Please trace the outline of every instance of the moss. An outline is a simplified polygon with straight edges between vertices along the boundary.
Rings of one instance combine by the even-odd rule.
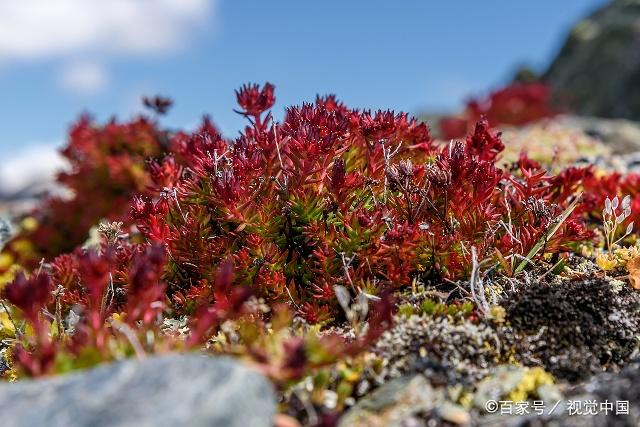
[[[507,365],[501,365],[494,369],[491,375],[479,382],[473,400],[474,405],[479,408],[484,409],[486,402],[490,400],[504,400],[514,402],[522,402],[532,400],[544,400],[560,398],[559,391],[556,389],[554,377],[543,369],[539,367],[529,368],[516,365],[511,364]]]

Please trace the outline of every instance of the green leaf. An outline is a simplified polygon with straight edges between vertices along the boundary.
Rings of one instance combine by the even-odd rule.
[[[561,215],[559,220],[553,227],[548,230],[545,234],[536,244],[530,251],[525,258],[517,267],[514,272],[514,274],[517,274],[524,270],[527,264],[529,264],[533,258],[544,245],[558,230],[562,224],[571,214],[581,199],[582,193],[580,193],[568,207],[564,211]]]

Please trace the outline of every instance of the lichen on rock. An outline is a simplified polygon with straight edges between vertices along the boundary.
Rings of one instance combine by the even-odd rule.
[[[413,316],[407,317],[399,317],[394,328],[386,332],[378,342],[373,351],[386,361],[386,376],[393,378],[410,373],[420,372],[428,374],[433,382],[447,384],[471,384],[487,375],[490,369],[498,363],[501,357],[502,345],[498,334],[488,322],[475,323],[467,320],[455,320],[449,317]]]

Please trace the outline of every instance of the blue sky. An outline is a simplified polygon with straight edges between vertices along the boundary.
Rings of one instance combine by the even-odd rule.
[[[273,82],[277,88],[276,116],[287,105],[313,99],[317,93],[335,93],[350,106],[414,111],[456,109],[471,94],[480,94],[508,80],[516,66],[524,63],[543,69],[558,48],[570,25],[605,1],[599,0],[479,1],[475,0],[421,1],[357,1],[103,0],[0,0],[0,145],[5,155],[63,143],[68,125],[85,109],[102,120],[114,114],[123,119],[140,110],[139,97],[145,94],[168,94],[177,102],[165,122],[171,126],[193,127],[204,113],[209,113],[227,136],[234,136],[245,123],[234,112],[234,89],[246,82]]]

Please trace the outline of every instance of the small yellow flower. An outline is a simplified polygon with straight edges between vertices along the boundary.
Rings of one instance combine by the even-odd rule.
[[[29,232],[34,230],[37,228],[38,224],[37,220],[33,217],[27,217],[22,220],[21,225],[20,225],[23,230]]]
[[[0,338],[13,337],[15,330],[14,326],[9,317],[9,314],[5,312],[0,312]]]
[[[33,246],[31,242],[29,240],[25,239],[20,239],[15,241],[11,244],[11,248],[16,252],[22,256],[29,256],[32,252],[33,254]]]
[[[7,253],[1,253],[0,256],[0,269],[4,270],[10,267],[14,262],[14,258],[11,254]]]
[[[5,285],[14,280],[14,279],[20,271],[23,271],[23,268],[17,264],[12,264],[4,273],[0,274],[0,289],[2,289]]]
[[[506,317],[506,313],[505,308],[499,305],[495,305],[490,308],[490,315],[492,319],[499,323],[503,323],[505,321]]]
[[[610,271],[614,269],[618,266],[618,262],[616,258],[613,254],[605,253],[599,253],[596,257],[596,262],[599,267],[604,271]]]

